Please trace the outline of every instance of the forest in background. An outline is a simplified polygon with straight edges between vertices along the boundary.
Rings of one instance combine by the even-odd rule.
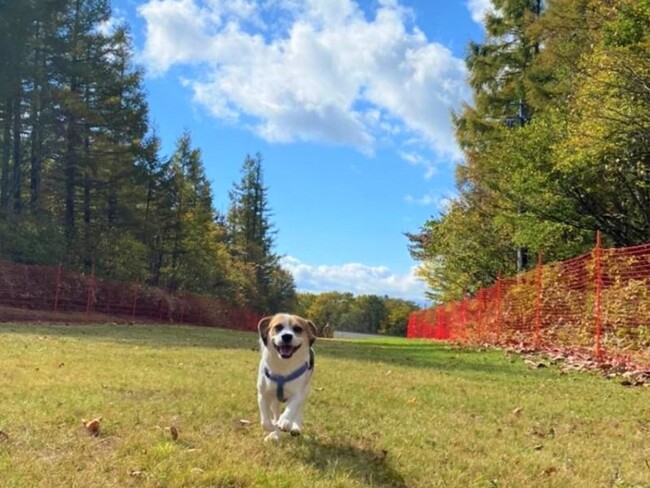
[[[192,146],[190,133],[179,135],[173,155],[161,156],[161,142],[149,122],[142,70],[133,63],[133,48],[127,27],[108,28],[110,17],[109,0],[30,0],[3,2],[0,17],[0,253],[3,259],[26,264],[56,264],[111,279],[143,282],[173,291],[182,290],[212,295],[258,311],[282,309],[295,302],[295,287],[291,275],[280,267],[273,249],[273,229],[269,222],[267,192],[264,186],[261,155],[247,156],[243,162],[241,181],[232,186],[229,212],[222,216],[214,210],[211,186],[206,177],[200,150]]]
[[[592,250],[596,231],[601,230],[605,246],[628,246],[650,242],[650,0],[492,0],[492,10],[485,16],[485,39],[480,43],[470,43],[466,60],[474,100],[454,114],[455,134],[465,157],[456,170],[457,194],[444,213],[428,220],[417,233],[409,234],[411,256],[420,261],[419,274],[427,281],[430,298],[439,303],[457,300],[495,282],[498,276],[510,276],[534,266],[539,252],[546,262],[567,259]]]
[[[133,62],[134,50],[127,25],[110,28],[110,0],[0,0],[0,259],[19,263],[62,266],[114,280],[136,281],[174,291],[186,291],[217,297],[234,305],[265,313],[296,311],[332,328],[404,335],[408,312],[418,306],[402,300],[376,296],[355,297],[348,293],[297,294],[293,276],[281,267],[273,244],[277,230],[273,227],[260,153],[244,157],[240,180],[229,190],[230,209],[224,214],[215,211],[211,186],[206,176],[200,149],[193,147],[190,133],[179,134],[173,154],[161,155],[161,142],[149,118],[142,69]],[[314,301],[320,306],[305,306]]]

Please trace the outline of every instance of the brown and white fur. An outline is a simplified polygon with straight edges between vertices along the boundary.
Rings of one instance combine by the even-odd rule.
[[[264,441],[279,440],[281,431],[289,432],[293,435],[300,435],[304,406],[309,390],[311,377],[313,373],[313,356],[310,350],[316,338],[317,329],[311,321],[295,315],[287,314],[277,314],[262,318],[258,325],[262,353],[258,374],[258,400],[261,424],[267,435]],[[283,387],[286,404],[284,411],[280,414],[280,406],[281,402],[278,398],[278,382],[268,377],[288,377],[302,368],[306,364],[310,366],[298,377],[285,383]]]

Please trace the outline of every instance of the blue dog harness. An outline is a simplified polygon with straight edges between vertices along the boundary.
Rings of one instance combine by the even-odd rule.
[[[314,359],[315,357],[313,349],[310,348],[309,362],[306,363],[290,374],[286,376],[272,374],[266,366],[264,369],[264,374],[268,379],[277,384],[276,392],[276,396],[279,401],[285,403],[288,401],[284,396],[284,385],[298,378],[308,371],[314,369]]]

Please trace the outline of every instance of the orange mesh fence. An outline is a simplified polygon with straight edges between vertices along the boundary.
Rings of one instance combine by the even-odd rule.
[[[596,358],[604,361],[616,358],[650,366],[650,244],[618,249],[602,249],[599,236],[594,251],[567,261],[542,265],[541,260],[535,268],[511,278],[499,279],[490,287],[482,289],[475,295],[460,301],[441,305],[411,314],[407,329],[407,337],[447,340],[470,344],[516,345],[538,349],[555,349],[572,348],[591,351]]]
[[[242,330],[255,331],[261,314],[232,306],[215,298],[187,293],[171,294],[161,289],[136,283],[103,280],[94,276],[66,270],[60,266],[52,267],[28,265],[0,262],[0,306],[41,311],[66,312],[98,313],[138,320],[181,323],[224,327]]]

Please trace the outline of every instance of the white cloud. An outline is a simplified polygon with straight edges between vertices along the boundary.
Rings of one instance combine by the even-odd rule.
[[[467,7],[470,12],[472,19],[477,23],[483,25],[484,19],[487,12],[493,10],[493,8],[491,0],[469,0],[467,3]]]
[[[143,55],[148,68],[155,73],[162,73],[174,64],[195,61],[208,61],[207,56],[201,56],[210,39],[207,30],[207,20],[198,6],[191,0],[151,0],[138,8],[139,13],[146,19],[146,43]]]
[[[415,274],[415,266],[405,275],[394,274],[385,266],[369,266],[358,263],[351,263],[339,265],[310,265],[302,262],[296,258],[288,256],[282,259],[282,266],[293,274],[298,291],[317,293],[331,291],[351,292],[356,295],[367,294],[384,295],[422,302],[424,298],[425,285]]]
[[[437,200],[436,204],[438,211],[444,214],[448,213],[451,209],[451,208],[455,201],[453,197],[447,196],[443,197],[442,197]]]
[[[425,169],[425,179],[431,179],[437,172],[437,167],[432,161],[425,157],[421,154],[417,152],[407,151],[401,150],[403,151],[399,151],[399,156],[405,161],[414,166],[423,166]]]
[[[420,205],[427,206],[431,205],[437,202],[437,198],[431,193],[428,193],[418,198],[412,196],[412,195],[408,194],[404,197],[404,201],[407,203]]]
[[[410,194],[405,195],[404,200],[406,203],[424,206],[434,206],[439,213],[443,214],[448,212],[453,202],[453,197],[449,195],[438,195],[431,191],[419,197],[415,197]]]
[[[413,137],[426,143],[439,157],[456,158],[460,154],[453,135],[449,114],[464,99],[469,99],[465,65],[444,46],[430,41],[413,23],[413,14],[396,0],[382,0],[370,19],[354,0],[269,0],[265,2],[218,0],[150,0],[138,9],[146,24],[146,39],[142,58],[152,74],[163,74],[174,65],[198,66],[184,83],[193,90],[195,100],[217,118],[249,127],[266,140],[274,142],[311,141],[348,145],[370,154],[381,138]]]
[[[114,8],[111,12],[111,16],[105,21],[99,23],[96,27],[96,31],[105,36],[109,36],[115,33],[116,29],[121,26],[126,24],[126,17],[123,11],[118,8]]]

